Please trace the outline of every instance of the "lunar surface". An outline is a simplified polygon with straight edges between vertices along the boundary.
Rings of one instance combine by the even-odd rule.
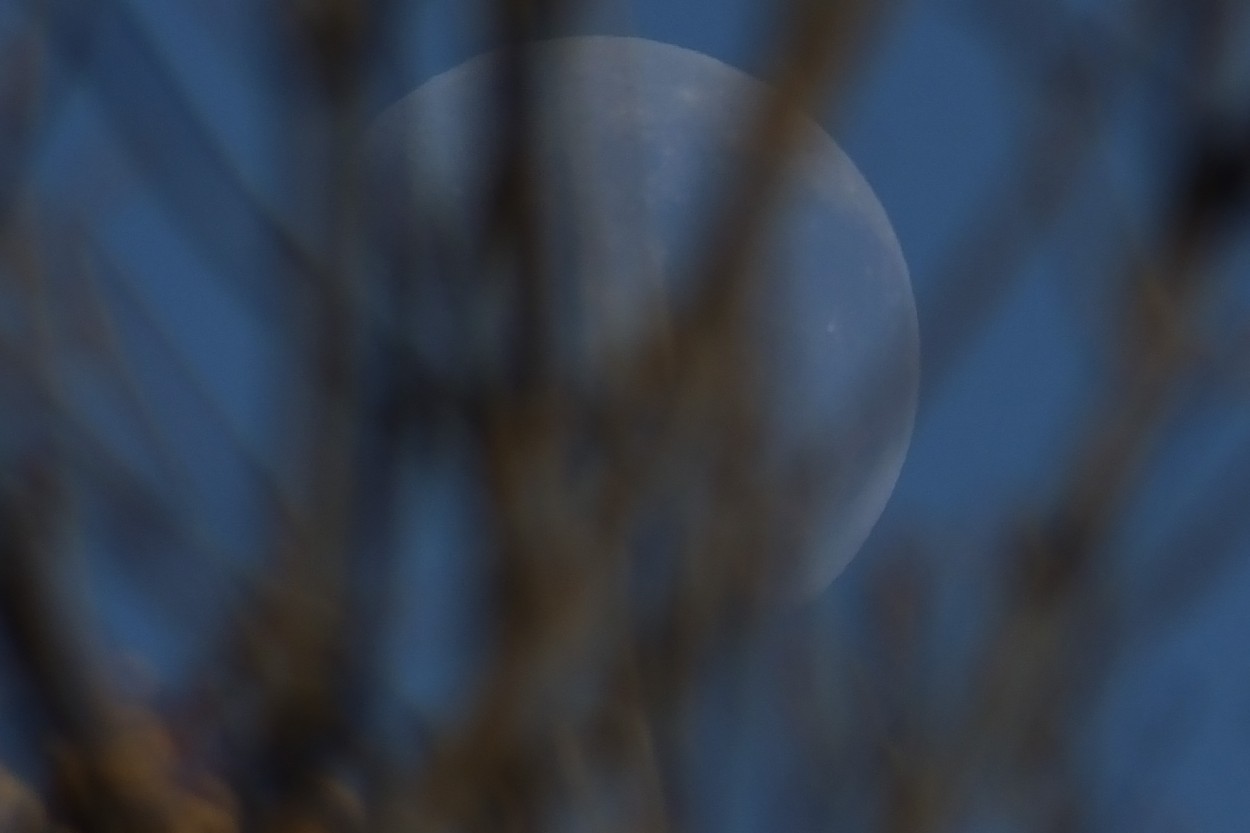
[[[692,266],[729,189],[752,162],[747,158],[751,119],[771,91],[755,79],[712,58],[674,46],[634,38],[578,37],[539,42],[523,50],[535,92],[528,134],[537,181],[531,215],[536,225],[553,308],[550,338],[568,382],[592,392],[608,357],[626,355],[665,318],[678,318],[698,294]],[[817,523],[812,535],[786,558],[789,593],[810,598],[828,586],[859,550],[885,507],[904,461],[914,421],[919,371],[917,322],[907,268],[884,209],[851,161],[814,121],[805,120],[751,269],[758,270],[752,308],[759,352],[751,360],[760,381],[767,457],[783,469],[789,459],[816,461],[827,470],[812,498]],[[508,280],[492,280],[490,272],[510,268],[480,243],[489,227],[492,188],[508,140],[516,136],[516,121],[501,116],[501,90],[508,79],[504,57],[492,52],[435,77],[382,114],[365,144],[376,224],[403,246],[408,266],[441,279],[419,281],[413,336],[426,363],[449,374],[506,372],[515,302]]]

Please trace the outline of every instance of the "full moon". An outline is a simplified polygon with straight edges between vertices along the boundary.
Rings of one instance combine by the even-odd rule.
[[[636,38],[594,36],[537,41],[522,50],[532,102],[525,128],[537,181],[532,216],[542,252],[552,315],[552,348],[569,383],[592,392],[607,357],[622,355],[694,301],[699,247],[711,242],[709,223],[748,167],[754,116],[772,93],[767,85],[715,59],[683,48]],[[808,599],[822,592],[847,566],[876,524],[894,488],[911,438],[919,378],[919,338],[908,270],[886,213],[850,159],[815,121],[804,118],[749,266],[757,276],[750,311],[760,347],[750,363],[758,380],[766,456],[782,465],[791,458],[817,461],[826,469],[809,507],[815,527],[784,559],[786,594]],[[499,259],[480,249],[499,166],[517,123],[500,112],[509,65],[502,53],[488,53],[435,77],[382,113],[365,142],[368,209],[393,238],[403,240],[415,268],[438,271],[445,278],[422,289],[413,336],[425,362],[450,375],[505,366],[511,313],[508,282],[488,279]],[[473,311],[464,313],[465,278],[476,279]]]

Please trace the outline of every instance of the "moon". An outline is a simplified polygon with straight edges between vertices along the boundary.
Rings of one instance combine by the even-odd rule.
[[[697,294],[691,272],[712,218],[748,165],[751,118],[772,92],[764,83],[711,57],[672,45],[631,37],[583,36],[535,42],[522,50],[534,96],[527,132],[539,183],[532,212],[542,247],[552,309],[551,348],[568,383],[593,392],[605,363],[637,346],[641,334],[690,305]],[[804,459],[823,468],[809,502],[815,526],[784,558],[786,595],[806,599],[817,596],[845,569],[875,526],[893,490],[906,456],[915,417],[919,375],[919,334],[908,269],[890,222],[869,185],[839,146],[817,123],[804,117],[751,268],[760,271],[750,322],[760,336],[751,363],[759,380],[766,458],[780,467]],[[509,79],[503,55],[490,52],[437,76],[386,110],[373,125],[365,143],[368,209],[390,239],[402,239],[411,266],[440,273],[444,281],[419,281],[412,334],[423,360],[438,372],[506,375],[515,303],[508,281],[489,278],[507,266],[475,244],[488,224],[491,187],[515,124],[500,116],[500,85]]]

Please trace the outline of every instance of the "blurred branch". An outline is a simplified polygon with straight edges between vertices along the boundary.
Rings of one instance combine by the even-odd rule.
[[[818,437],[788,460],[768,449],[758,347],[747,324],[766,288],[752,268],[807,111],[847,89],[896,5],[806,0],[785,4],[771,95],[746,124],[748,161],[710,219],[687,272],[695,298],[647,323],[638,342],[610,357],[593,394],[558,373],[556,278],[539,207],[551,198],[537,163],[536,102],[546,91],[526,44],[560,27],[574,4],[501,0],[489,7],[492,38],[503,46],[497,99],[500,157],[489,178],[485,220],[462,241],[438,215],[431,230],[368,214],[355,141],[395,2],[285,0],[262,12],[275,15],[273,75],[299,87],[275,128],[293,155],[293,195],[315,232],[264,201],[177,79],[176,65],[126,2],[30,2],[0,82],[0,227],[6,276],[0,371],[21,399],[1,412],[29,435],[2,438],[8,473],[0,490],[0,626],[43,713],[49,820],[85,830],[193,831],[528,830],[592,820],[596,829],[698,829],[689,769],[709,667],[746,654],[751,637],[796,612],[776,612],[776,558],[814,544],[821,497],[840,483],[837,451]],[[1232,84],[1234,3],[1208,0],[1187,8],[1132,2],[1129,41],[1062,10],[1017,2],[1004,14],[978,5],[1023,71],[1035,129],[970,218],[938,274],[939,297],[927,300],[926,372],[941,383],[1013,287],[1022,264],[1060,225],[1106,140],[1109,116],[1144,74],[1174,120],[1175,177],[1146,252],[1116,246],[1117,270],[1097,276],[1115,311],[1097,318],[1115,352],[1104,389],[1079,420],[1058,488],[1008,518],[979,519],[996,534],[984,628],[962,666],[952,646],[930,651],[943,581],[972,585],[932,557],[944,542],[920,535],[867,575],[862,664],[787,645],[791,737],[776,744],[821,770],[795,791],[875,807],[871,825],[898,832],[957,829],[990,803],[1033,830],[1094,828],[1092,789],[1075,766],[1076,744],[1119,656],[1177,622],[1234,562],[1245,533],[1236,495],[1247,461],[1241,448],[1159,546],[1164,566],[1136,599],[1118,585],[1109,552],[1143,481],[1159,469],[1158,443],[1181,429],[1217,380],[1212,359],[1238,352],[1198,337],[1202,311],[1217,298],[1219,259],[1245,230],[1250,187],[1250,114],[1210,91]],[[55,292],[42,273],[44,247],[70,248],[71,234],[41,217],[35,163],[54,97],[41,81],[43,49],[91,87],[150,192],[298,360],[279,397],[287,479],[251,447],[92,224],[106,220],[84,210],[92,259],[132,316],[118,315],[87,273]],[[189,572],[223,555],[208,544],[197,504],[153,401],[116,333],[140,327],[262,490],[270,540],[212,660],[194,676],[211,701],[164,713],[115,691],[86,602],[70,593],[75,501],[85,498],[168,534],[168,563]],[[488,650],[455,714],[425,723],[426,751],[391,753],[386,641],[404,537],[407,480],[429,474],[422,454],[454,434],[484,499],[480,544],[453,554],[488,571],[490,597],[470,611]],[[409,329],[430,280],[407,245],[428,231],[456,302],[501,289],[509,301],[506,368],[429,367]],[[140,444],[167,462],[154,485],[75,404],[52,330],[80,324],[95,373],[138,414]],[[0,810],[39,818],[38,800],[0,768]],[[653,545],[670,573],[651,599],[634,582]],[[361,261],[376,231],[386,240],[384,276]],[[728,699],[739,714],[755,708],[744,681]],[[950,684],[964,705],[939,708],[933,689]],[[456,309],[450,339],[474,341]]]

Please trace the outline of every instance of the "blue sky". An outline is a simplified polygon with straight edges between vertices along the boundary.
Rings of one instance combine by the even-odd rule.
[[[1106,137],[1075,190],[1075,207],[1024,261],[1014,287],[958,364],[938,382],[922,374],[920,411],[909,457],[878,534],[820,604],[848,606],[863,589],[864,563],[887,544],[892,529],[916,528],[952,544],[934,551],[962,555],[997,533],[989,520],[1053,487],[1062,473],[1059,451],[1073,435],[1083,408],[1107,381],[1096,316],[1079,287],[1102,267],[1108,249],[1098,229],[1115,227],[1109,216],[1128,218],[1123,234],[1148,239],[1160,189],[1159,165],[1171,143],[1165,116],[1147,93],[1128,94],[1107,118]],[[1018,149],[1041,126],[1030,87],[1005,42],[961,3],[918,0],[899,7],[842,107],[821,117],[870,183],[894,225],[912,273],[923,345],[926,333],[938,327],[943,272],[952,246],[1016,171]],[[1165,635],[1124,658],[1083,754],[1108,806],[1139,799],[1146,783],[1160,817],[1204,830],[1239,830],[1250,811],[1250,793],[1241,788],[1250,772],[1250,673],[1240,646],[1250,639],[1250,569],[1236,562],[1218,588]],[[90,85],[71,95],[41,163],[40,182],[53,201],[102,200],[110,206],[109,242],[134,268],[136,284],[228,419],[259,450],[275,443],[266,393],[283,372],[284,359],[265,326],[213,278],[214,267],[165,218],[150,195],[121,186],[132,163],[108,153],[86,165],[83,151],[97,152],[107,131]],[[270,107],[282,91],[256,87],[250,68],[259,39],[242,0],[200,4],[129,0],[201,115],[259,193],[282,205]],[[1119,561],[1126,589],[1151,569],[1151,545],[1169,519],[1194,512],[1212,479],[1225,490],[1245,488],[1245,476],[1217,475],[1223,462],[1250,440],[1250,430],[1233,400],[1210,405],[1198,431],[1166,438],[1153,477],[1142,484],[1129,506]],[[763,66],[757,47],[768,21],[749,0],[637,1],[629,10],[606,6],[567,27],[570,33],[633,34],[688,47],[748,69]],[[211,448],[227,436],[191,390],[170,382],[161,402],[198,478],[212,534],[237,545],[249,518],[236,498],[249,479],[240,463],[219,460]],[[375,92],[377,109],[486,45],[471,3],[431,2],[394,33],[397,66],[392,86]],[[159,613],[126,592],[124,579],[97,578],[106,632],[153,655],[158,665],[177,671],[187,647],[146,624]],[[397,645],[449,670],[446,680],[407,681],[429,696],[444,696],[456,680],[457,644],[400,640]],[[1222,267],[1231,275],[1230,305],[1249,307],[1250,241],[1242,240]],[[426,510],[436,517],[466,496],[452,465],[435,482],[410,486],[431,495]],[[148,365],[140,371],[156,381],[177,376],[150,333],[124,333]],[[1177,735],[1152,752],[1150,728],[1174,714],[1179,704],[1192,710]],[[435,546],[452,550],[474,533],[471,524],[451,524],[436,533]],[[425,562],[411,565],[413,585],[457,581]],[[1114,3],[1066,3],[1115,27]],[[12,17],[13,0],[0,0],[0,34]],[[747,809],[734,815],[743,829],[756,829]],[[100,403],[106,422],[121,405]],[[976,581],[969,581],[967,605],[975,604]],[[1237,552],[1250,555],[1244,529]],[[255,231],[238,228],[241,243]]]

